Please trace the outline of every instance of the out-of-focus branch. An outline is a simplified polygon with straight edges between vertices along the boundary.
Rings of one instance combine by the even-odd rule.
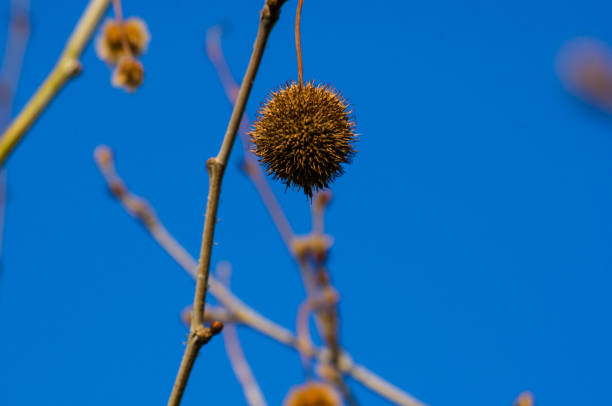
[[[0,167],[2,167],[15,147],[22,139],[28,130],[69,79],[79,73],[81,69],[79,58],[99,22],[109,5],[110,0],[91,0],[72,33],[56,65],[36,92],[2,135],[0,139]]]
[[[127,212],[140,222],[156,241],[185,271],[195,279],[197,278],[197,262],[168,231],[158,218],[146,200],[133,194],[127,187],[116,171],[112,150],[106,146],[99,146],[96,150],[94,155],[99,168],[105,179],[112,195],[120,202]],[[293,346],[295,338],[291,332],[273,323],[246,305],[220,283],[212,274],[209,278],[209,288],[211,293],[231,314],[242,322],[265,335],[269,336],[286,345]],[[215,318],[222,321],[226,321],[221,318]]]
[[[173,237],[157,217],[152,209],[146,201],[130,192],[116,171],[111,150],[107,147],[101,146],[96,149],[95,158],[112,194],[132,216],[140,222],[162,248],[191,276],[195,279],[197,274],[197,263]],[[299,352],[304,350],[298,339],[288,330],[278,325],[256,312],[227,289],[211,275],[209,279],[210,292],[226,309],[219,309],[206,306],[205,319],[243,324],[280,343]],[[343,352],[340,358],[339,369],[374,392],[398,405],[407,406],[425,406],[420,401],[386,381],[364,367],[354,363],[348,354]],[[329,363],[330,357],[330,352],[319,348],[311,347],[312,355],[322,364]]]
[[[291,247],[291,243],[294,237],[294,233],[285,215],[269,185],[253,153],[249,151],[248,144],[249,142],[247,133],[249,125],[249,121],[245,113],[241,120],[239,132],[241,138],[244,156],[243,169],[245,173],[253,183],[284,242],[289,250]],[[223,53],[221,46],[222,27],[219,24],[210,28],[207,33],[206,40],[206,48],[208,57],[215,68],[223,87],[229,101],[234,105],[236,98],[238,86],[232,75]]]
[[[19,79],[30,32],[29,0],[11,0],[11,7],[9,29],[0,74],[0,128],[4,128],[8,123],[11,117],[15,93]],[[3,246],[4,224],[6,208],[7,186],[7,181],[6,170],[0,171],[0,255]]]
[[[286,217],[267,181],[254,155],[248,150],[248,140],[246,133],[248,126],[248,121],[245,114],[242,120],[241,137],[244,150],[244,157],[243,169],[255,186],[265,206],[288,249],[298,264],[308,298],[314,300],[318,291],[328,292],[334,291],[330,286],[328,273],[322,263],[329,247],[329,237],[324,235],[324,215],[325,209],[331,198],[331,193],[327,191],[319,192],[313,200],[312,209],[313,233],[309,236],[296,238]],[[232,75],[221,46],[222,27],[218,25],[210,28],[207,33],[206,42],[207,55],[213,64],[216,70],[227,97],[232,104],[235,102],[235,92],[237,85]],[[341,351],[338,335],[338,327],[337,302],[325,308],[319,308],[316,312],[317,325],[331,351],[331,362],[334,369],[338,371],[338,358]],[[336,373],[332,380],[338,387],[349,404],[353,406],[357,403],[340,375]],[[309,250],[315,244],[324,254],[315,256],[317,272],[313,272],[305,256],[310,255],[303,250]],[[301,73],[301,55],[299,43],[299,20],[301,5],[300,1],[296,13],[296,44],[299,70]],[[301,355],[305,366],[306,359]]]
[[[9,25],[9,29],[0,74],[0,125],[3,129],[8,123],[11,115],[15,93],[20,76],[24,57],[30,33],[29,0],[12,0],[11,5],[11,15]]]
[[[209,158],[206,165],[209,176],[209,188],[197,276],[193,308],[193,316],[187,346],[167,405],[176,406],[180,403],[193,366],[200,349],[211,338],[210,331],[204,325],[204,314],[214,233],[217,220],[217,213],[223,177],[244,112],[245,107],[271,31],[279,17],[280,10],[285,0],[266,0],[260,15],[259,27],[248,66],[235,102],[233,111],[219,151],[217,156]]]
[[[312,359],[313,353],[312,348],[314,347],[310,335],[310,326],[309,321],[312,309],[311,300],[307,297],[301,304],[298,309],[296,321],[296,328],[299,345],[298,350],[299,351],[304,369],[307,375],[312,375]]]
[[[244,394],[247,401],[250,406],[267,406],[266,401],[241,347],[240,342],[235,324],[228,324],[223,330],[222,335],[227,353],[234,372],[243,389]],[[229,290],[232,270],[230,264],[222,262],[217,265],[216,272],[219,281]]]

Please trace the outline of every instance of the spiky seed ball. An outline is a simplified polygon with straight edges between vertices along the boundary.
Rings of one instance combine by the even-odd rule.
[[[339,406],[342,404],[340,398],[335,390],[328,385],[317,382],[310,382],[292,388],[283,402],[283,406]]]
[[[129,92],[133,92],[142,84],[144,77],[144,69],[142,64],[137,60],[130,56],[124,56],[119,60],[118,64],[113,73],[111,81],[112,85],[116,87],[123,88]]]
[[[350,163],[356,151],[353,146],[357,139],[354,122],[349,104],[338,91],[327,85],[316,85],[312,82],[301,85],[291,81],[270,94],[260,109],[256,120],[250,133],[252,145],[251,149],[258,157],[267,173],[280,180],[288,187],[301,188],[308,197],[312,197],[313,191],[325,188],[338,176],[343,173],[343,164]]]

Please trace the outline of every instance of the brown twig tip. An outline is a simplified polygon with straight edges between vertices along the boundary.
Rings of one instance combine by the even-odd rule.
[[[327,205],[328,206],[332,199],[332,194],[330,190],[322,190],[320,191],[314,195],[313,200],[313,205],[314,209],[320,212],[321,212],[326,209]]]
[[[279,18],[281,6],[287,1],[285,0],[266,0],[266,3],[261,13],[262,18],[267,19],[272,21],[270,22],[275,22]]]
[[[111,148],[105,145],[101,145],[96,147],[94,151],[94,158],[98,165],[102,168],[110,168],[113,164],[114,160],[113,156],[113,152]]]
[[[218,334],[222,331],[224,327],[224,323],[220,321],[216,320],[214,321],[212,321],[210,325],[210,330],[213,335],[217,335]]]

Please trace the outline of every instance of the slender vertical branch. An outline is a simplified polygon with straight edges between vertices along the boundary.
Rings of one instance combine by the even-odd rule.
[[[303,87],[303,64],[302,57],[301,42],[300,23],[303,0],[298,0],[297,11],[296,9],[295,30],[295,39],[297,59],[298,77],[298,85]]]
[[[69,39],[56,65],[48,76],[20,113],[2,135],[0,139],[0,167],[2,167],[16,146],[23,138],[27,131],[48,105],[67,82],[71,78],[80,72],[81,66],[78,60],[93,32],[109,5],[110,0],[90,0],[89,4],[81,17]]]
[[[202,334],[208,330],[203,326],[205,305],[213,240],[222,181],[225,170],[240,124],[253,83],[261,61],[269,35],[279,16],[280,9],[285,0],[267,0],[260,14],[260,21],[257,35],[247,70],[243,79],[221,147],[217,156],[208,159],[207,166],[209,177],[209,189],[198,270],[193,308],[193,315],[190,334],[186,350],[181,363],[168,405],[173,406],[179,405],[194,363],[200,349],[210,338],[210,334]]]
[[[246,114],[242,118],[239,131],[242,143],[244,156],[243,170],[253,183],[285,244],[289,248],[294,237],[294,233],[279,203],[265,178],[260,166],[257,164],[257,160],[253,154],[248,148],[248,136],[247,134],[249,121]],[[221,26],[217,25],[210,28],[207,33],[206,40],[206,48],[208,57],[214,66],[229,101],[234,104],[237,96],[239,87],[233,77],[223,53],[221,46],[221,38],[222,30]]]

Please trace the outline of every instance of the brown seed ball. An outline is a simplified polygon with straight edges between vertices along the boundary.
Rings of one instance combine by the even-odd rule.
[[[112,80],[113,86],[126,89],[124,90],[131,92],[135,91],[142,83],[144,78],[144,69],[142,64],[137,60],[131,57],[127,56],[121,58],[113,73]]]
[[[283,406],[340,406],[342,403],[336,391],[328,385],[317,382],[310,382],[292,388],[283,402]]]
[[[301,188],[308,197],[312,197],[313,191],[326,188],[335,178],[343,173],[343,164],[349,163],[356,152],[353,146],[357,139],[354,123],[349,105],[339,92],[327,85],[315,85],[312,81],[302,85],[291,82],[272,92],[260,109],[256,120],[250,133],[252,146],[251,150],[257,155],[267,173],[280,180],[288,187]]]
[[[103,60],[110,64],[115,64],[124,53],[122,41],[122,30],[120,25],[115,19],[107,19],[101,29],[101,34],[97,37],[95,46],[98,56]]]
[[[101,32],[96,41],[96,52],[101,59],[112,65],[117,64],[120,59],[130,53],[135,56],[143,54],[146,50],[150,39],[150,35],[145,22],[141,19],[136,17],[127,18],[121,25],[116,19],[107,19],[102,27]]]
[[[140,18],[132,17],[124,21],[124,30],[127,42],[133,54],[137,56],[140,55],[146,51],[150,39],[150,35],[144,21]]]

